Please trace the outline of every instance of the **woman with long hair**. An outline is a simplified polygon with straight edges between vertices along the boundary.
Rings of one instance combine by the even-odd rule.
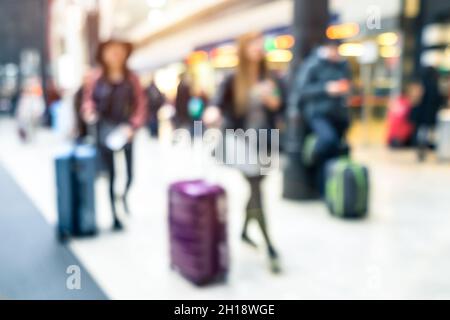
[[[115,230],[121,230],[123,226],[118,217],[116,209],[116,198],[114,188],[115,177],[114,156],[116,150],[107,143],[108,138],[119,130],[126,141],[122,148],[124,152],[126,161],[127,183],[122,197],[124,208],[128,214],[127,196],[132,182],[133,173],[132,158],[133,138],[137,130],[147,122],[147,105],[146,98],[136,75],[128,69],[127,62],[132,50],[132,44],[116,40],[110,40],[101,44],[98,49],[97,60],[100,67],[89,80],[83,91],[83,104],[82,108],[84,117],[87,123],[97,123],[97,143],[102,162],[107,172],[109,180],[109,191]]]
[[[238,54],[239,62],[235,72],[224,80],[219,89],[217,94],[210,107],[205,110],[204,121],[207,126],[220,126],[225,129],[253,129],[257,130],[257,137],[260,137],[259,130],[264,129],[269,130],[275,128],[276,117],[283,105],[283,97],[281,83],[270,75],[266,66],[263,37],[261,33],[253,32],[241,36],[238,40]],[[246,166],[238,166],[241,170],[250,187],[250,198],[247,205],[243,228],[241,237],[244,242],[256,248],[256,245],[248,235],[248,226],[251,221],[257,221],[266,243],[271,269],[274,273],[279,271],[278,255],[270,238],[263,208],[263,201],[261,191],[261,186],[264,176],[260,170],[246,170]],[[244,152],[251,150],[259,150],[259,138],[252,146],[246,146]],[[243,151],[238,146],[237,152]],[[266,147],[270,150],[270,144]],[[267,142],[271,141],[269,136]],[[252,168],[251,164],[247,168]]]

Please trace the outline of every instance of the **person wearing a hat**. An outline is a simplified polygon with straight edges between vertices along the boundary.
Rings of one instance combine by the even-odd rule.
[[[128,212],[127,195],[132,182],[132,160],[133,138],[137,130],[147,122],[147,104],[146,97],[137,76],[127,68],[128,59],[132,52],[132,44],[116,40],[110,40],[100,44],[97,54],[97,61],[99,65],[99,69],[95,71],[88,81],[84,89],[82,110],[86,123],[96,123],[97,129],[97,143],[102,162],[107,172],[109,179],[109,189],[115,230],[121,230],[123,227],[117,215],[114,183],[116,174],[114,167],[114,153],[118,150],[111,149],[107,142],[109,136],[120,127],[127,142],[123,148],[126,160],[127,182],[122,199],[126,213]]]

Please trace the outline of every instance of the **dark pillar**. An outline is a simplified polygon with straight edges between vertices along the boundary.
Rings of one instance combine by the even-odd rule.
[[[99,43],[99,13],[97,7],[94,11],[88,12],[86,20],[86,34],[88,50],[89,60],[89,64],[93,67],[96,63],[96,56],[97,50]]]
[[[420,70],[420,59],[422,51],[422,31],[424,23],[423,18],[425,11],[425,0],[417,0],[418,7],[416,12],[409,12],[412,10],[407,8],[411,6],[410,0],[402,0],[401,29],[403,34],[402,75],[402,86],[406,85],[413,77],[417,75]],[[415,0],[411,1],[415,3]]]
[[[307,56],[313,48],[325,38],[325,32],[330,20],[328,5],[328,0],[294,0],[294,24],[293,26],[295,39],[296,39],[294,51],[295,51],[294,58],[292,64],[292,70],[296,69],[303,58]]]
[[[21,51],[25,49],[33,49],[37,50],[42,54],[45,44],[46,6],[47,0],[27,0],[15,1],[12,0],[8,1],[1,1],[0,8],[0,19],[1,23],[0,32],[0,39],[2,39],[0,50],[0,64],[9,63],[19,64]]]
[[[42,1],[41,3],[42,19],[39,33],[41,34],[42,40],[41,44],[39,49],[41,58],[41,76],[42,86],[44,94],[44,99],[46,104],[46,108],[44,114],[44,120],[43,118],[44,125],[49,126],[51,125],[50,107],[51,101],[49,94],[49,89],[53,89],[53,81],[50,68],[50,42],[49,38],[50,32],[50,11],[51,1]]]
[[[292,81],[300,63],[311,51],[315,47],[325,38],[325,32],[330,20],[328,6],[328,0],[295,0],[294,5],[294,33],[296,42],[294,49],[294,58],[291,67],[291,81]],[[298,106],[289,104],[287,112],[287,123],[285,147],[287,162],[284,170],[283,197],[290,199],[301,199],[314,198],[316,195],[313,189],[303,182],[311,177],[306,176],[310,173],[302,167],[301,162],[302,128],[302,121]]]

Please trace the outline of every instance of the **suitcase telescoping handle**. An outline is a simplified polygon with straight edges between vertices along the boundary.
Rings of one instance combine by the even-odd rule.
[[[87,126],[87,132],[88,134],[85,143],[86,143],[93,146],[97,145],[98,133],[98,127],[97,122],[93,122],[95,123],[88,123]]]

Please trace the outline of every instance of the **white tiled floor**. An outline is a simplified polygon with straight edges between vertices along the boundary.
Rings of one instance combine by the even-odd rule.
[[[98,221],[104,232],[97,238],[73,241],[70,246],[101,286],[111,298],[162,299],[296,299],[331,298],[355,299],[370,298],[450,298],[450,278],[447,274],[450,267],[450,165],[438,163],[432,158],[425,164],[417,164],[411,151],[392,152],[380,147],[357,148],[354,157],[370,167],[372,180],[372,204],[370,218],[364,221],[351,222],[332,219],[321,202],[303,203],[286,201],[281,198],[281,172],[276,170],[265,181],[266,206],[272,234],[282,256],[283,273],[277,276],[271,275],[268,270],[263,250],[254,251],[239,242],[239,234],[248,190],[239,173],[227,168],[198,164],[187,150],[167,150],[142,132],[137,139],[135,153],[136,177],[130,200],[132,215],[127,221],[127,231],[120,233],[108,232],[111,223],[105,181],[100,179],[97,185]],[[166,190],[170,181],[191,177],[203,177],[219,182],[226,187],[229,197],[229,229],[232,264],[228,284],[202,288],[192,286],[169,269],[167,231]],[[18,142],[12,121],[0,119],[0,160],[41,211],[50,223],[56,223],[56,211],[53,154],[60,144],[59,140],[47,131],[41,131],[32,144],[24,146]]]

